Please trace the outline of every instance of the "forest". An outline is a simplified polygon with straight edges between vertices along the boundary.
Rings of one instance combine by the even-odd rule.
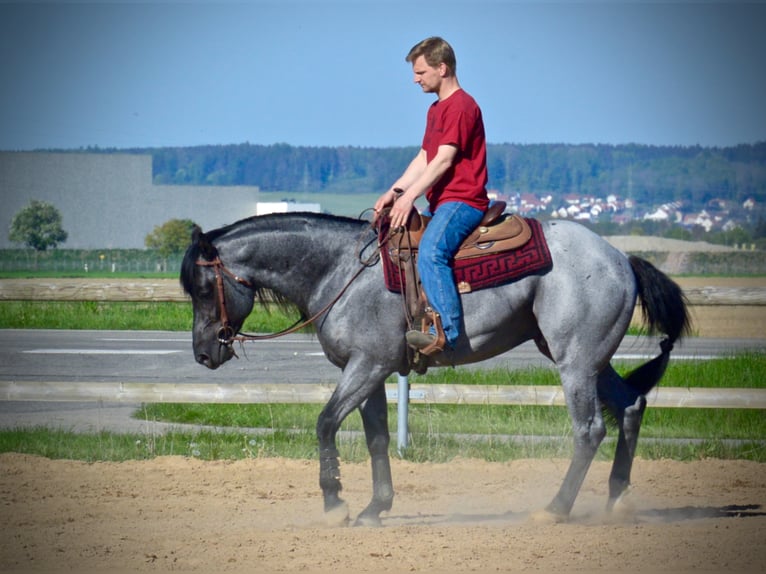
[[[603,197],[614,194],[643,205],[657,205],[670,202],[683,202],[691,206],[703,206],[713,199],[723,199],[740,203],[750,198],[760,205],[766,204],[766,141],[723,148],[688,146],[529,144],[488,144],[489,188],[505,194],[521,193],[550,194],[556,201],[569,194]],[[416,147],[377,148],[355,147],[298,147],[285,144],[259,145],[243,144],[116,150],[90,149],[86,151],[147,153],[153,156],[153,177],[156,184],[201,185],[255,185],[266,191],[333,193],[375,193],[383,191],[400,175],[417,151]]]

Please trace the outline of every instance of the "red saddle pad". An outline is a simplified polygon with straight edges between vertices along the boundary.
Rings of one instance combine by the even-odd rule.
[[[467,283],[472,291],[501,285],[534,273],[548,271],[552,265],[550,253],[539,221],[529,218],[525,218],[532,231],[531,239],[519,248],[478,257],[454,260],[453,266],[456,283]],[[390,291],[400,293],[405,279],[387,253],[382,253],[383,269],[386,286]]]

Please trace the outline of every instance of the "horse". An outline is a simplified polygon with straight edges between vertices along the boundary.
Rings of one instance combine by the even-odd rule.
[[[367,220],[313,213],[283,213],[250,217],[205,233],[196,225],[181,265],[180,281],[193,306],[193,352],[197,363],[214,370],[236,355],[232,346],[257,299],[287,302],[312,321],[316,336],[327,359],[342,370],[341,378],[317,419],[319,480],[327,522],[350,524],[350,510],[340,495],[342,488],[336,433],[347,415],[359,408],[371,462],[372,498],[356,519],[356,525],[382,525],[380,514],[392,508],[394,493],[389,456],[389,436],[385,382],[392,373],[408,374],[412,359],[404,337],[408,326],[401,296],[385,287],[376,231]],[[550,268],[502,285],[460,295],[465,319],[463,332],[455,347],[427,358],[427,367],[463,365],[490,358],[531,340],[557,368],[573,430],[573,454],[562,484],[550,503],[532,515],[550,522],[566,521],[611,419],[619,431],[609,482],[607,510],[611,511],[628,487],[647,394],[662,378],[674,343],[690,331],[688,304],[680,287],[648,261],[623,253],[581,224],[563,219],[539,222],[553,262]],[[637,299],[641,305],[646,335],[663,335],[659,354],[622,378],[609,363],[630,325]]]

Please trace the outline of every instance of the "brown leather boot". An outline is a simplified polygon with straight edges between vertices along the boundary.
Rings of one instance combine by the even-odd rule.
[[[442,352],[446,343],[446,338],[441,323],[439,314],[429,309],[427,316],[429,318],[424,318],[422,324],[422,330],[411,330],[406,333],[405,337],[409,345],[417,350],[423,355],[428,356]],[[430,332],[432,326],[436,334]]]

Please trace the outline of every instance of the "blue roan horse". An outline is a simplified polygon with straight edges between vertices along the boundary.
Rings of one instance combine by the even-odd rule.
[[[380,524],[379,514],[391,508],[394,495],[388,451],[389,435],[384,381],[393,373],[406,374],[410,368],[404,334],[407,328],[401,296],[385,289],[380,260],[368,261],[377,243],[375,232],[366,221],[315,214],[295,213],[253,217],[207,233],[197,229],[182,263],[181,282],[194,303],[193,350],[197,362],[213,370],[235,356],[230,344],[262,291],[294,304],[304,317],[322,314],[315,324],[317,337],[328,359],[342,370],[341,380],[318,418],[319,472],[326,516],[346,522],[350,511],[339,496],[341,485],[336,434],[346,415],[360,408],[372,465],[373,496],[357,520],[357,524]],[[567,519],[598,446],[607,432],[601,410],[605,407],[617,421],[619,436],[609,484],[609,509],[627,488],[645,403],[644,396],[663,376],[673,344],[690,328],[684,295],[676,284],[645,260],[624,255],[588,229],[574,222],[554,221],[542,225],[552,257],[552,268],[546,273],[531,275],[508,284],[462,295],[465,329],[454,352],[430,357],[430,366],[473,363],[497,355],[531,339],[557,366],[573,427],[574,455],[562,485],[552,502],[536,515],[555,520]],[[623,378],[609,364],[629,325],[637,298],[641,303],[648,332],[665,334],[659,355]]]

